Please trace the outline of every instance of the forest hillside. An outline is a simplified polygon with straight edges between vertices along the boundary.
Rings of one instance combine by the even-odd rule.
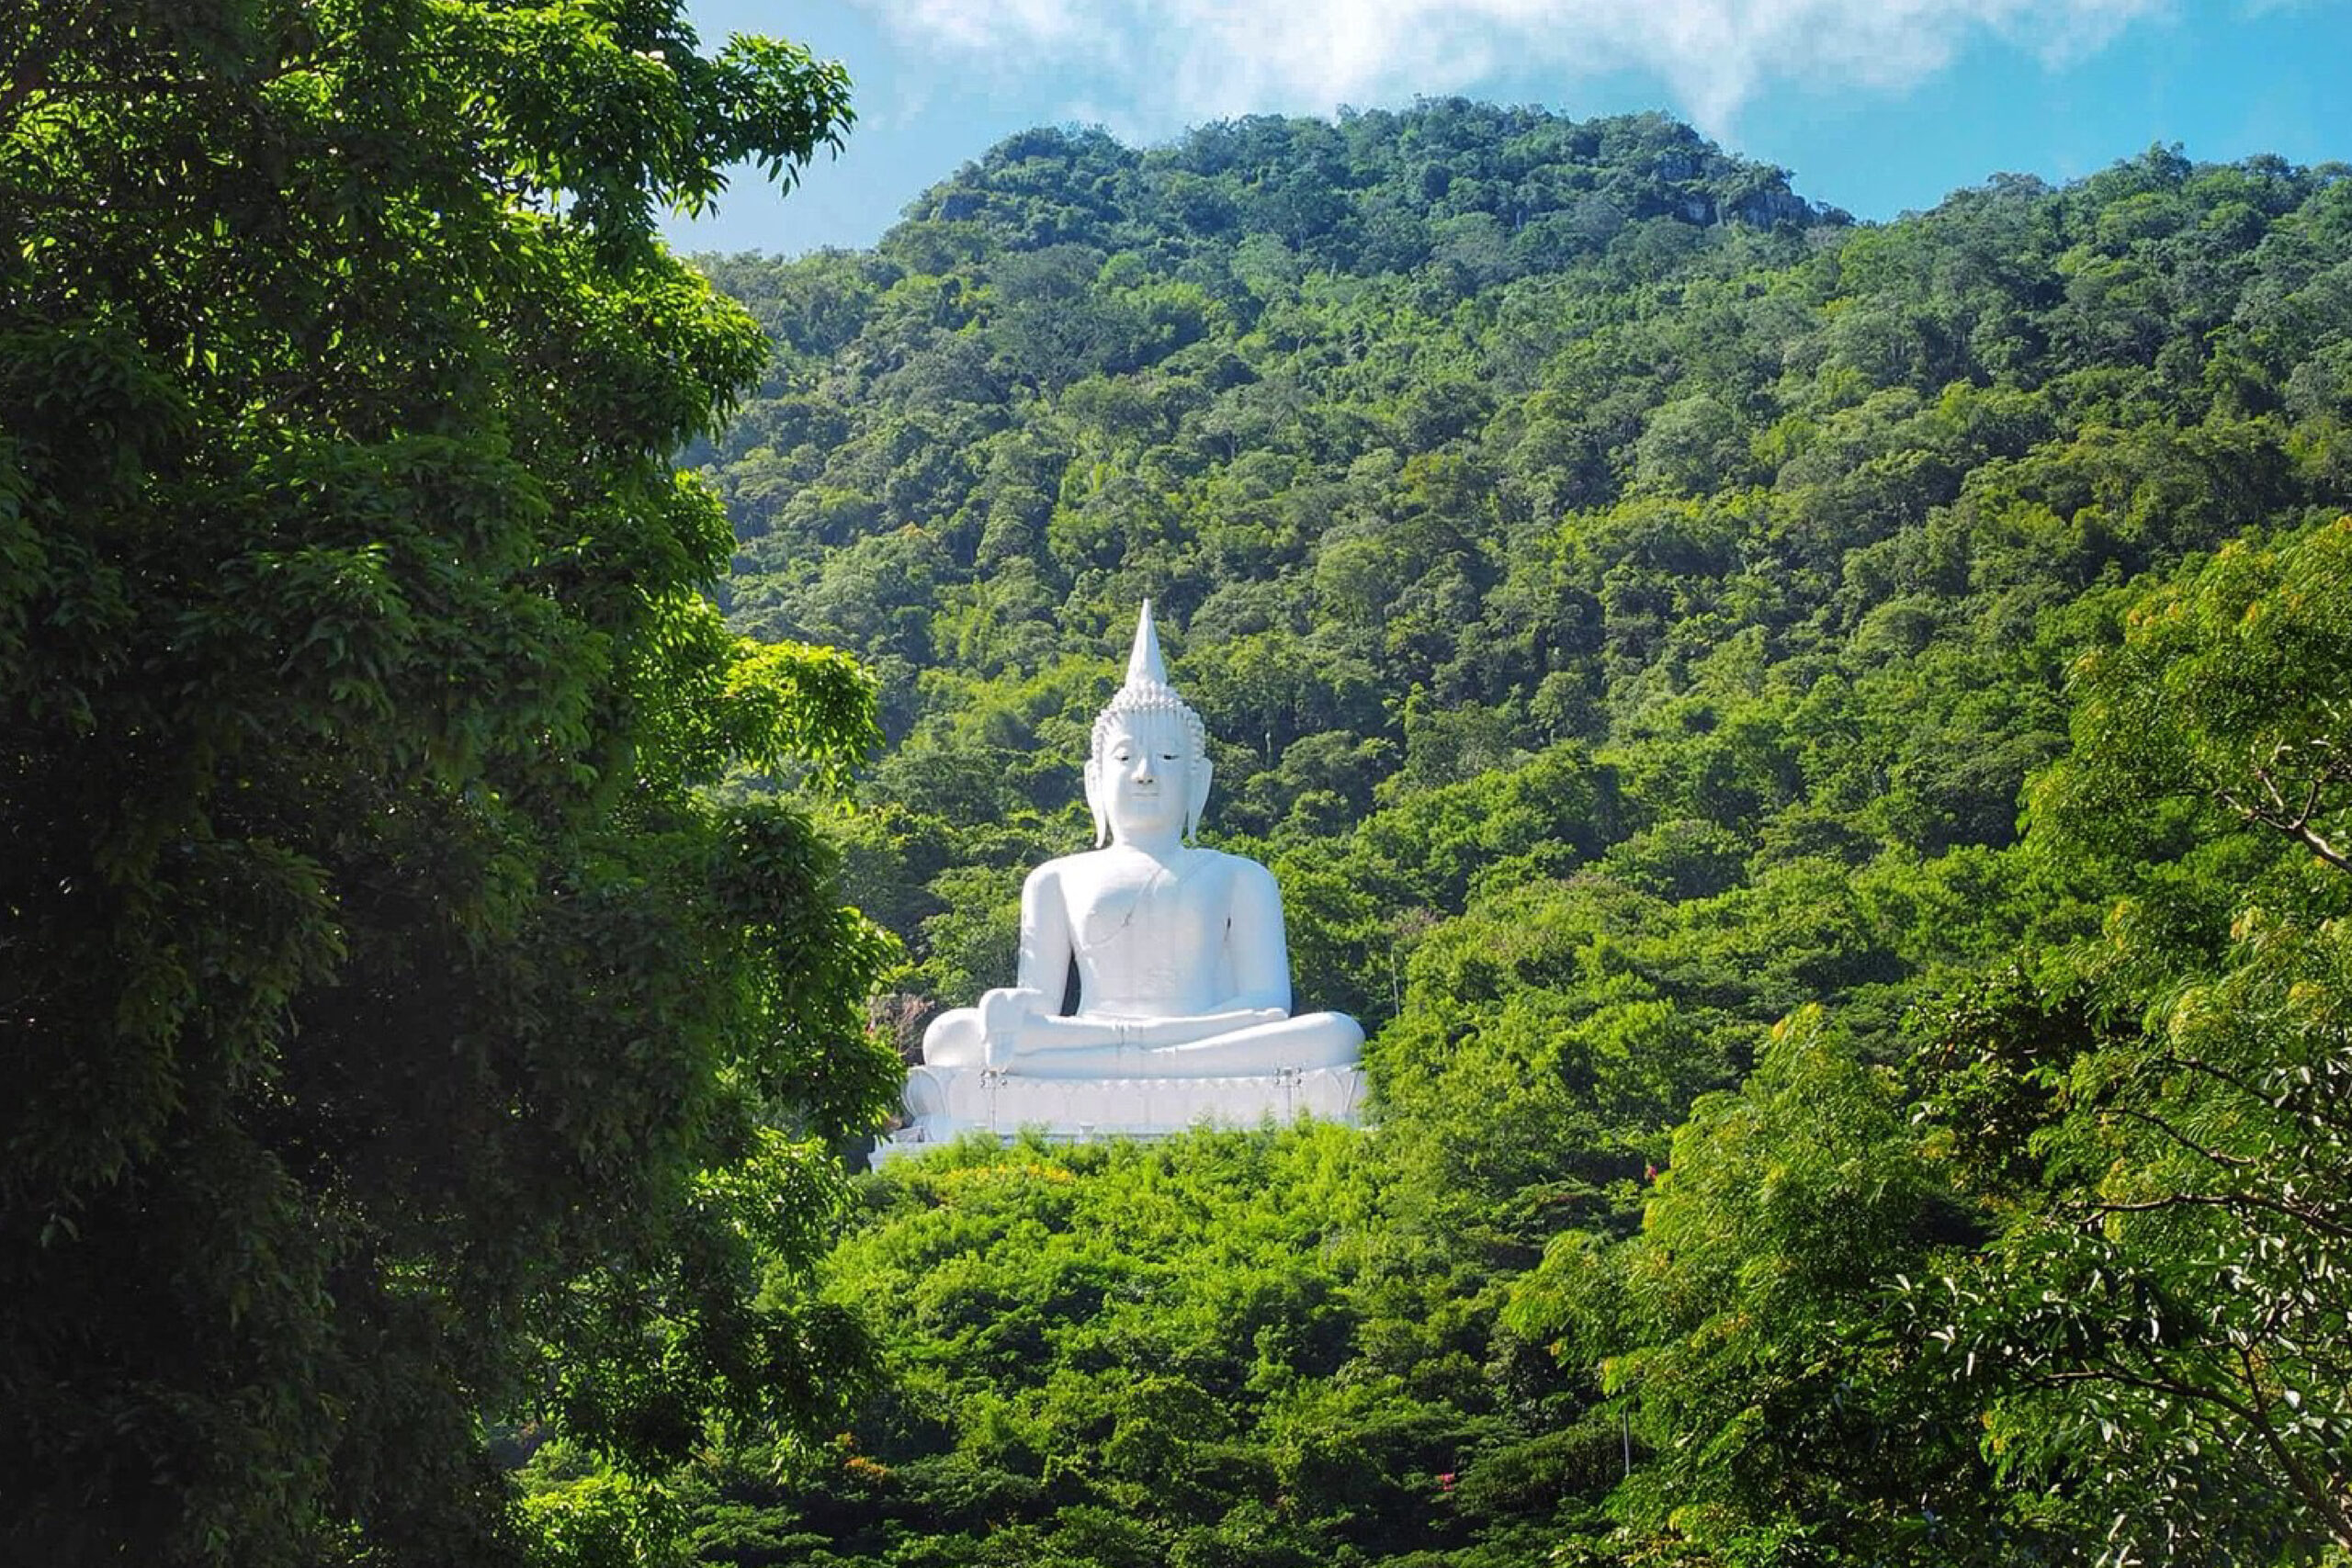
[[[1364,1021],[1379,1127],[1203,1134],[1154,1147],[961,1149],[870,1180],[829,1267],[833,1296],[867,1313],[888,1368],[862,1420],[817,1455],[738,1447],[685,1487],[701,1557],[747,1564],[2292,1562],[2352,1550],[2352,169],[2148,151],[2066,186],[2004,175],[1883,227],[1859,224],[1662,116],[1590,121],[1448,100],[1327,121],[1251,118],[1138,152],[1098,131],[1027,131],[939,184],[871,253],[703,259],[775,342],[763,388],[690,457],[724,498],[739,542],[724,607],[741,631],[847,648],[879,675],[888,747],[836,829],[853,897],[907,948],[882,1015],[902,1032],[1009,975],[1023,871],[1089,839],[1078,767],[1142,598],[1158,606],[1174,682],[1206,719],[1217,773],[1206,839],[1271,863],[1283,886],[1300,1003]]]

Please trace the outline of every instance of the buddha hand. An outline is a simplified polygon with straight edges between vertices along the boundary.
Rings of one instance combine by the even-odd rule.
[[[1008,1066],[1015,1054],[1022,1024],[1033,1014],[1040,1010],[1044,998],[1040,991],[1017,987],[993,988],[984,992],[977,1003],[982,1035],[983,1066],[990,1069]]]

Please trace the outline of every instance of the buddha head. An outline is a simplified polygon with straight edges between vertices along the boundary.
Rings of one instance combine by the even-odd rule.
[[[1205,750],[1205,731],[1200,717],[1169,685],[1148,600],[1142,605],[1125,683],[1094,721],[1083,781],[1099,845],[1113,838],[1123,841],[1174,829],[1183,840],[1193,836],[1208,795],[1213,770]]]

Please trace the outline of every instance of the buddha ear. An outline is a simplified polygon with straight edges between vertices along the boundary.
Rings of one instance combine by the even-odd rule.
[[[1195,836],[1210,789],[1213,774],[1213,764],[1204,755],[1195,759],[1191,772],[1190,796],[1188,801],[1184,837],[1189,840]]]
[[[1083,792],[1091,815],[1097,849],[1104,844],[1108,836],[1109,824],[1102,792],[1102,779],[1099,760],[1090,757],[1083,769]]]

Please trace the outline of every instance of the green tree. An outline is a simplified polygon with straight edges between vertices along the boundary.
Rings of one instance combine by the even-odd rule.
[[[2125,617],[2121,639],[2080,662],[2073,750],[2034,789],[2033,835],[2053,855],[2094,851],[2131,884],[2101,933],[2056,966],[2066,993],[1948,1015],[1927,1102],[1929,1118],[2003,1219],[1988,1248],[1923,1292],[1917,1311],[1988,1402],[1988,1445],[2006,1472],[2050,1491],[2041,1508],[2108,1545],[2106,1561],[2300,1560],[2352,1543],[2342,1479],[2352,1439],[2352,1372],[2341,1348],[2352,1308],[2352,1124],[2342,1086],[2352,1072],[2352,949],[2346,940],[2345,685],[2352,662],[2345,595],[2352,575],[2352,524],[2336,522],[2269,549],[2239,543],[2144,595]],[[2071,1033],[2058,1023],[2070,1008],[2101,1025]]]
[[[1983,1252],[1910,1280],[1915,1334],[1941,1343],[1946,1377],[1984,1405],[1985,1452],[2012,1490],[2018,1517],[2082,1544],[2098,1562],[2311,1561],[2324,1545],[2352,1546],[2341,1482],[2352,1426],[2343,1346],[2352,1198],[2343,1156],[2352,1139],[2343,1098],[2348,952],[2338,921],[2316,929],[2250,913],[2228,973],[2168,991],[2140,1027],[2082,1028],[2081,998],[1994,987],[1947,1012],[1930,1046],[1937,1061],[1922,1118],[1930,1144],[1985,1187],[2000,1228]]]
[[[1671,1168],[1657,1177],[1638,1237],[1612,1249],[1577,1231],[1554,1240],[1541,1267],[1515,1281],[1508,1319],[1518,1331],[1597,1375],[1620,1409],[1628,1470],[1613,1501],[1634,1561],[1651,1561],[1684,1542],[1694,1562],[1942,1562],[2002,1561],[2001,1544],[1987,1532],[1973,1410],[1928,1372],[1892,1285],[1899,1271],[1969,1235],[1968,1218],[1914,1145],[1889,1079],[1857,1062],[1813,1008],[1782,1021],[1756,1071],[1737,1092],[1702,1098],[1673,1139]]]
[[[0,1110],[0,1556],[20,1562],[500,1562],[527,1536],[484,1440],[484,1418],[542,1416],[642,1470],[675,1455],[714,1412],[809,1416],[831,1399],[857,1337],[791,1285],[816,1251],[839,1172],[827,1145],[872,1125],[894,1077],[860,1010],[888,942],[837,906],[827,853],[802,816],[772,803],[721,809],[703,789],[736,767],[840,773],[873,743],[872,686],[842,655],[739,641],[702,594],[730,545],[715,501],[674,474],[671,456],[759,374],[761,334],[650,238],[654,206],[707,202],[741,158],[782,173],[845,126],[844,78],[792,46],[741,38],[707,56],[669,0],[558,7],[366,0],[0,6],[0,1066],[10,1086]]]

